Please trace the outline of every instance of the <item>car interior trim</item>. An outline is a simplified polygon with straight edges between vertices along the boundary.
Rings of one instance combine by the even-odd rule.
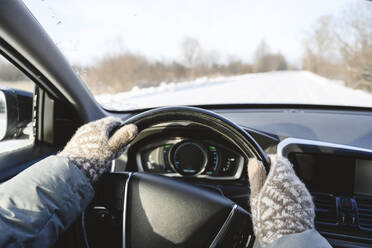
[[[112,160],[110,170],[111,173],[115,172],[116,166],[116,160],[114,160],[116,159]]]
[[[126,248],[126,234],[125,230],[127,230],[126,227],[126,223],[127,209],[128,189],[130,180],[133,173],[131,171],[129,174],[128,172],[128,177],[126,182],[125,185],[124,197],[123,214],[123,218],[122,223],[123,227],[122,240],[122,248]]]
[[[277,149],[277,154],[286,158],[289,153],[289,151],[287,148],[292,145],[308,145],[320,147],[330,148],[349,151],[353,151],[372,154],[372,150],[358,147],[345,145],[326,142],[313,140],[309,140],[296,138],[286,138],[278,144]]]
[[[335,238],[339,238],[336,240],[341,241],[345,241],[345,239],[349,239],[351,240],[356,238],[360,241],[367,242],[371,242],[372,240],[372,238],[363,237],[359,236],[355,237],[356,236],[351,235],[336,233],[332,232],[320,231],[321,234],[325,236],[330,236]],[[363,246],[367,246],[369,244],[367,243],[363,243]],[[372,245],[371,245],[367,247],[372,247]]]
[[[83,211],[81,218],[81,223],[83,238],[85,247],[88,248],[90,248],[87,234],[85,222],[85,211]]]

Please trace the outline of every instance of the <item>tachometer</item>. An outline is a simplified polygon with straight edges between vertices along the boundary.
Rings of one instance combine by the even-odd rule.
[[[206,167],[205,174],[211,176],[215,175],[218,169],[219,163],[219,154],[217,150],[216,146],[210,145],[208,147],[208,153],[209,161]]]

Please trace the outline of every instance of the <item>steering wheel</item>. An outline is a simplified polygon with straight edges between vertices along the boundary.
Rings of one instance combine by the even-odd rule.
[[[86,212],[83,224],[86,228],[86,244],[96,247],[107,247],[108,243],[112,247],[138,248],[151,247],[171,248],[176,247],[210,248],[219,247],[232,247],[243,248],[252,245],[253,230],[249,213],[227,198],[214,192],[174,179],[157,175],[134,172],[107,173],[100,181],[96,187],[96,198]],[[268,171],[270,163],[269,158],[258,144],[247,132],[231,121],[213,112],[198,108],[190,107],[164,107],[143,112],[125,121],[124,125],[131,123],[137,124],[139,132],[154,125],[167,122],[186,121],[208,127],[234,144],[244,156],[246,161],[250,158],[254,157],[261,161]]]

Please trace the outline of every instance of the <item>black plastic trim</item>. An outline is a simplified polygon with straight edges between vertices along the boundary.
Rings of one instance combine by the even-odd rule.
[[[372,108],[370,107],[349,106],[333,105],[327,105],[305,104],[276,104],[268,103],[270,104],[261,103],[259,104],[214,104],[188,105],[186,106],[215,110],[226,110],[235,109],[233,110],[244,109],[296,109],[319,110],[330,110],[355,111],[368,112],[372,112]],[[106,108],[104,108],[107,112],[120,114],[126,114],[124,113],[130,114],[137,113],[149,110],[154,108],[147,108],[128,110],[113,110]]]
[[[36,145],[31,143],[30,145],[17,150],[1,154],[0,157],[0,182],[5,181],[13,177],[25,169],[43,159],[48,156],[56,153],[58,149],[54,147],[49,146],[40,144]]]

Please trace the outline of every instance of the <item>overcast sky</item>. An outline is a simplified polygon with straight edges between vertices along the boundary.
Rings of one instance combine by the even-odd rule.
[[[154,59],[163,60],[180,59],[180,43],[184,37],[189,36],[198,39],[203,47],[218,51],[224,57],[236,56],[248,61],[252,58],[256,45],[264,38],[274,52],[279,51],[286,55],[292,63],[298,63],[301,57],[303,41],[314,23],[320,16],[340,13],[349,6],[365,0],[258,0],[254,1],[246,0],[130,0],[25,0],[26,4],[72,63],[91,64],[106,53],[114,53],[120,50],[125,49],[143,54]]]

